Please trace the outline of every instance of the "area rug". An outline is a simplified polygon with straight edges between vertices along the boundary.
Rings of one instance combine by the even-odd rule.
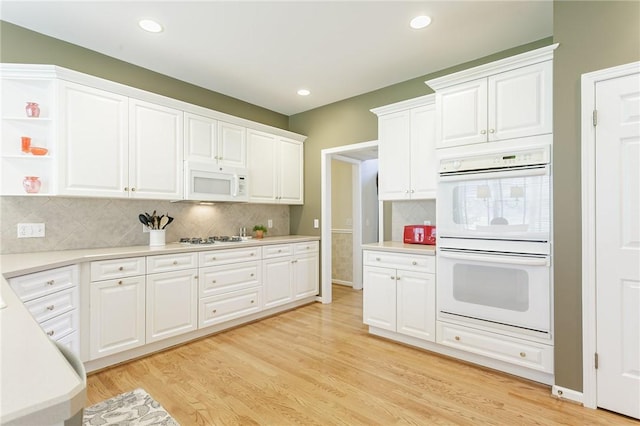
[[[114,426],[132,426],[136,425],[147,426],[180,426],[167,412],[161,404],[154,400],[145,390],[139,388],[132,391],[121,394],[96,404],[84,409],[83,422],[83,426],[101,426],[105,425]]]

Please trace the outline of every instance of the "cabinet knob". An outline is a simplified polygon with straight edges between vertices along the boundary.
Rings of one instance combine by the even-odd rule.
[[[410,191],[409,190],[405,190],[405,193],[409,193]]]
[[[216,257],[212,257],[211,260],[211,261],[215,261],[216,259]]]
[[[133,186],[131,189],[132,192],[135,192],[136,190],[135,186],[134,188]]]
[[[46,333],[48,336],[53,336],[55,332],[54,330],[51,330]]]
[[[397,278],[394,276],[390,276],[390,279],[394,280]]]
[[[417,265],[417,261],[412,261],[412,265],[415,265],[413,266]]]
[[[376,261],[380,261],[382,259],[380,257],[376,257],[375,259]]]
[[[212,280],[212,282],[214,285],[217,281],[216,280]]]
[[[124,269],[123,265],[122,267],[121,265],[118,269],[119,271],[123,271]]]
[[[128,187],[124,187],[124,191],[127,192],[129,191],[129,188]]]
[[[251,252],[253,253],[250,253],[250,256],[255,256],[255,253]]]
[[[52,311],[53,311],[55,307],[53,306],[55,305],[50,305],[46,307],[47,310]]]
[[[526,353],[524,352],[520,352],[519,356],[520,355],[523,359],[524,358],[526,357]]]
[[[254,273],[252,273],[251,272],[250,277],[253,277],[254,275]]]
[[[485,133],[486,135],[486,130],[483,129],[483,131],[482,129],[480,133],[484,135]]]
[[[214,309],[212,312],[212,314],[214,314],[218,311]]]
[[[194,276],[194,279],[197,279],[195,280],[199,279],[199,276],[195,275],[197,276]]]
[[[177,265],[178,263],[177,259],[176,261],[175,259],[173,262],[173,265]]]
[[[253,304],[254,302],[254,300],[252,300],[249,302]]]
[[[490,129],[489,132],[489,133],[493,133],[491,134],[495,133],[495,130],[494,129]]]
[[[457,341],[460,341],[461,340],[460,336],[456,336],[453,338]]]
[[[50,280],[45,283],[50,286],[54,285],[55,281],[56,280]]]
[[[123,281],[121,280],[117,282],[118,285],[122,285],[123,283]]]

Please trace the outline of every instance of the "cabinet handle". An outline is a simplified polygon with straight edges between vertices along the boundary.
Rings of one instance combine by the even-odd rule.
[[[490,129],[489,132],[489,133],[493,133],[491,134],[495,133],[495,130],[494,129]]]
[[[122,285],[123,283],[123,281],[121,280],[120,281],[119,280],[117,284],[119,285]]]
[[[526,353],[524,352],[520,352],[520,357],[524,358],[526,357]]]
[[[216,259],[216,257],[212,257],[211,260],[211,261],[215,261]]]
[[[135,186],[134,188],[133,186],[131,189],[132,192],[135,192],[136,190]]]
[[[55,307],[54,305],[50,305],[46,307],[47,310],[52,311],[53,311]]]
[[[456,336],[453,338],[457,341],[460,341],[462,339],[458,336]]]
[[[50,280],[46,282],[47,285],[52,286],[54,285],[55,281],[56,280]]]
[[[486,135],[486,130],[483,129],[483,131],[482,129],[480,133],[484,135],[485,133]]]
[[[409,190],[405,190],[405,193],[409,193],[410,191]]]
[[[122,267],[121,265],[118,269],[119,271],[123,271],[124,269],[123,265]]]
[[[212,280],[212,284],[215,284],[217,281],[216,280]]]
[[[253,277],[254,275],[254,273],[252,273],[251,272],[250,277]]]
[[[413,189],[409,192],[414,193],[415,191]]]
[[[253,253],[250,253],[250,256],[255,256],[255,253],[251,252]]]
[[[173,262],[173,265],[177,265],[178,263],[177,259],[176,261],[175,259]]]
[[[124,191],[127,192],[129,191],[129,188],[128,187],[124,187]]]
[[[212,314],[215,314],[217,311],[215,308],[212,312]]]
[[[48,336],[53,336],[55,332],[54,330],[51,330],[46,333]]]
[[[194,279],[197,279],[195,280],[199,279],[199,276],[195,275],[197,276],[194,276]]]
[[[390,276],[390,279],[394,280],[397,278],[394,276]]]
[[[396,281],[399,281],[401,278],[400,277],[396,277]]]
[[[251,300],[250,303],[253,304],[254,302],[254,300]]]
[[[413,261],[412,264],[413,265],[415,265],[413,266],[417,265],[417,261]]]
[[[375,259],[376,261],[380,261],[382,259],[380,257],[376,257]]]

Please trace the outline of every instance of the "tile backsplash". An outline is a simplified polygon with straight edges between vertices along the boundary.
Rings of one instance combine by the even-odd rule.
[[[268,218],[273,221],[273,228],[269,229],[268,236],[289,235],[289,205],[248,204],[236,203],[217,203],[210,206],[190,203],[172,203],[167,201],[88,198],[5,196],[0,198],[0,254],[61,250],[145,245],[149,243],[149,233],[143,233],[143,228],[138,219],[139,213],[157,211],[158,215],[167,213],[175,219],[166,229],[166,242],[178,241],[180,237],[204,237],[216,235],[237,235],[240,227],[246,227],[249,235],[255,224],[267,225]],[[17,223],[45,223],[45,238],[17,238]]]
[[[430,221],[432,225],[436,225],[436,200],[421,200],[419,201],[394,201],[392,204],[392,218],[391,222],[392,230],[392,241],[403,241],[404,225],[422,225],[426,221]]]

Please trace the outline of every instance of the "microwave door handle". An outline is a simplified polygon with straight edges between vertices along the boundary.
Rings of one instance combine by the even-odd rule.
[[[239,182],[239,178],[237,174],[234,174],[231,182],[232,184],[232,197],[237,197],[238,193]]]
[[[441,257],[445,258],[461,260],[487,262],[518,265],[533,266],[550,266],[549,258],[534,258],[530,257],[490,255],[453,253],[442,250],[438,253]]]
[[[516,170],[508,170],[492,171],[488,170],[484,172],[463,172],[444,175],[440,175],[440,181],[467,181],[481,179],[511,178],[520,177],[550,175],[550,169],[548,165],[540,166],[524,169]]]

